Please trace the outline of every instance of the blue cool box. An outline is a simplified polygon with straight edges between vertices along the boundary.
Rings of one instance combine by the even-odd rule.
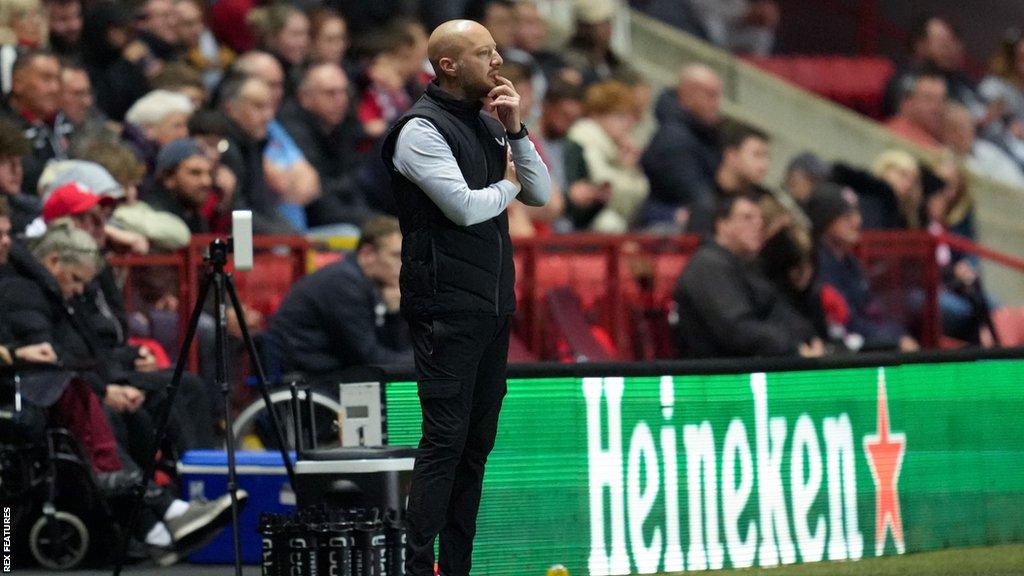
[[[240,517],[239,526],[242,559],[245,564],[256,564],[260,562],[262,541],[258,529],[258,522],[261,512],[288,513],[295,511],[295,496],[288,482],[286,472],[279,452],[262,452],[236,451],[236,469],[238,486],[249,493],[248,501]],[[199,450],[186,452],[179,462],[178,469],[182,483],[182,498],[188,500],[204,497],[210,501],[227,493],[227,453],[219,450]],[[232,532],[229,524],[209,545],[190,555],[190,561],[198,563],[234,563]],[[294,463],[294,452],[291,456]]]

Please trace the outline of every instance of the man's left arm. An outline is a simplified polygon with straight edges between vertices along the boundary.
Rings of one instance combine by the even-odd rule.
[[[531,140],[524,133],[520,138],[508,137],[516,170],[516,174],[522,187],[517,199],[526,205],[538,207],[546,205],[552,195],[552,185],[550,175],[544,163]]]

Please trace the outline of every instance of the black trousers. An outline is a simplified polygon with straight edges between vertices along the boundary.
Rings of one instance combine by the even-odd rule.
[[[501,405],[506,392],[506,371],[511,316],[461,315],[432,320],[410,320],[423,421],[422,435],[416,459],[406,517],[407,537],[406,574],[410,576],[429,576],[433,574],[435,538],[440,537],[438,565],[443,576],[465,576],[470,573],[472,552],[486,460],[494,444]]]

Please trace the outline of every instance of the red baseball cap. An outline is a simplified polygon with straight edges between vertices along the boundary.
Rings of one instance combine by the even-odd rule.
[[[61,186],[54,190],[44,204],[42,210],[43,221],[47,223],[62,217],[79,214],[86,212],[98,204],[111,204],[115,202],[112,198],[96,195],[84,190],[75,183],[71,182]]]

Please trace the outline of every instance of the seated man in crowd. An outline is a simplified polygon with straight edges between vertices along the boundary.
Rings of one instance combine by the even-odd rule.
[[[268,340],[284,365],[282,369],[302,372],[311,381],[322,381],[351,367],[412,362],[412,350],[405,324],[398,315],[400,295],[398,282],[401,265],[401,234],[397,220],[387,215],[369,220],[364,226],[357,251],[340,262],[329,265],[295,284],[270,322]]]
[[[755,198],[741,194],[719,198],[716,206],[714,239],[705,243],[694,255],[680,277],[674,295],[679,314],[678,336],[681,351],[688,357],[729,357],[783,355],[821,356],[824,352],[824,344],[815,334],[814,325],[794,309],[757,267],[756,258],[763,244],[763,228],[761,210]]]
[[[932,73],[924,73],[908,75],[900,79],[898,112],[885,124],[890,131],[924,148],[935,149],[940,148],[943,135],[943,114],[945,102],[948,95],[946,81],[942,76]]]
[[[710,215],[714,206],[714,182],[720,159],[718,140],[722,83],[716,72],[703,65],[691,65],[682,69],[677,87],[666,90],[655,103],[655,114],[660,126],[640,160],[643,168],[650,181],[650,197],[645,208],[643,224],[647,226],[664,226],[682,230],[694,214],[704,214],[710,228]]]
[[[153,185],[141,195],[141,199],[156,210],[167,212],[180,218],[185,222],[192,233],[201,234],[211,232],[210,222],[205,218],[201,210],[206,203],[212,191],[213,182],[211,171],[212,166],[200,144],[195,139],[182,139],[170,143],[162,147],[156,159]]]
[[[818,271],[821,281],[835,289],[845,300],[849,312],[844,327],[847,333],[861,334],[863,341],[861,348],[867,350],[892,349],[897,348],[901,351],[915,351],[920,347],[915,339],[908,335],[903,327],[886,318],[871,293],[869,283],[853,250],[860,241],[862,222],[857,196],[851,189],[824,182],[814,190],[807,206],[807,211],[812,224],[817,246],[816,250]]]

